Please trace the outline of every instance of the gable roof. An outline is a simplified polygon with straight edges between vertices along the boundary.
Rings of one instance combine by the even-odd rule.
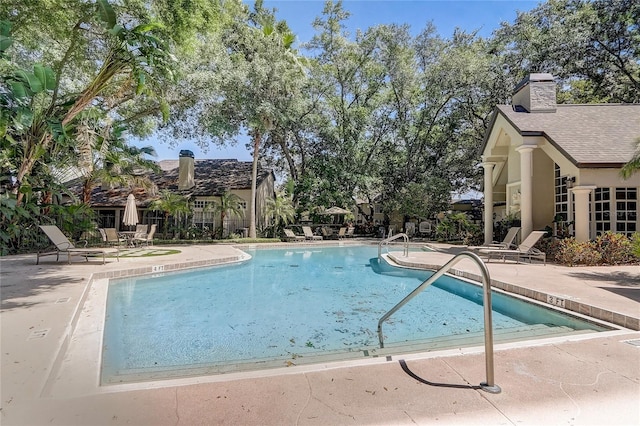
[[[556,112],[542,113],[531,113],[515,109],[510,105],[501,105],[497,106],[483,145],[483,151],[487,145],[490,132],[498,115],[502,115],[522,136],[543,136],[577,166],[585,168],[621,167],[632,158],[636,147],[635,141],[640,137],[640,104],[590,104],[572,105],[558,104]]]
[[[163,160],[158,163],[162,170],[161,174],[151,174],[150,177],[159,190],[167,190],[184,195],[199,196],[219,196],[229,190],[251,190],[252,162],[243,162],[233,159],[203,159],[194,161],[194,178],[195,186],[187,190],[178,191],[179,162],[172,160]],[[99,185],[93,188],[91,196],[91,206],[96,207],[124,207],[128,195],[131,191],[127,188],[104,189]],[[152,201],[159,198],[159,194],[153,195],[143,189],[139,188],[133,191],[136,199],[136,204],[140,207],[145,207]],[[257,186],[273,175],[272,171],[258,166]],[[78,179],[70,183],[70,189],[76,193],[81,194],[81,181]]]

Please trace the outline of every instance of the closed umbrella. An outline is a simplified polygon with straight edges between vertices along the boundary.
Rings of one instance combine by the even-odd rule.
[[[134,226],[138,224],[138,217],[136,204],[134,195],[129,193],[125,207],[123,218],[123,224],[126,226]]]

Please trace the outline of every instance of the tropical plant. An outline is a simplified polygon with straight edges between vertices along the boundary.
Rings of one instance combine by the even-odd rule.
[[[174,220],[174,224],[177,224],[180,215],[190,213],[191,209],[189,205],[188,198],[178,194],[176,194],[168,190],[163,190],[160,194],[160,198],[151,202],[149,206],[149,210],[156,211],[162,211],[164,214],[163,238],[166,239],[167,237],[169,226],[169,220],[172,216]]]
[[[640,232],[634,232],[634,234],[632,234],[631,241],[631,248],[632,252],[636,257],[639,261],[640,259]]]
[[[273,198],[266,201],[265,213],[267,220],[272,222],[271,227],[271,237],[277,237],[286,225],[294,221],[295,217],[295,210],[290,197],[283,193],[279,193]]]
[[[219,200],[214,202],[210,205],[213,212],[220,214],[220,225],[216,233],[219,239],[222,239],[224,235],[224,226],[226,217],[244,217],[244,210],[241,205],[242,200],[239,196],[228,191],[225,191],[219,198]]]
[[[83,127],[90,123],[95,126],[104,126],[104,120],[122,105],[139,95],[152,96],[148,83],[154,79],[171,78],[173,61],[165,43],[153,34],[160,31],[162,25],[152,22],[143,22],[129,28],[124,21],[118,22],[116,13],[107,0],[99,0],[93,5],[81,4],[78,11],[69,12],[77,21],[69,33],[66,48],[61,57],[52,58],[56,63],[55,69],[41,64],[22,66],[14,61],[15,56],[26,60],[32,57],[22,44],[18,45],[11,34],[11,21],[5,20],[0,25],[0,30],[3,40],[0,56],[2,63],[0,78],[2,111],[1,121],[3,148],[7,146],[17,154],[12,169],[15,179],[14,191],[19,205],[23,198],[20,187],[28,184],[35,167],[40,162],[48,163],[59,161],[71,152],[78,153],[74,135],[83,132]],[[77,64],[85,49],[100,58],[92,62],[92,57],[86,58],[83,65]],[[97,119],[89,121],[83,120],[83,113],[91,110]],[[95,75],[85,71],[97,65]],[[72,83],[70,73],[79,71]],[[93,41],[96,51],[87,48]],[[9,54],[10,49],[17,51],[19,55]],[[90,42],[86,37],[95,37]],[[76,67],[67,67],[73,62]],[[81,74],[84,79],[76,80]]]
[[[77,203],[66,206],[56,205],[51,205],[47,216],[54,218],[57,225],[71,240],[79,240],[83,234],[97,229],[96,220],[96,214],[88,204],[81,203]]]
[[[18,205],[15,196],[6,193],[0,195],[0,255],[5,255],[18,253],[27,250],[32,249],[38,239],[39,230],[37,226],[45,217],[42,216],[41,209],[36,203],[31,201]]]
[[[436,237],[440,240],[446,241],[457,240],[462,240],[469,235],[473,235],[478,232],[478,227],[470,221],[467,215],[462,212],[446,214],[440,221],[436,227]]]
[[[67,164],[71,164],[81,173],[82,191],[82,202],[89,204],[92,190],[99,183],[123,187],[127,187],[132,190],[138,188],[146,189],[151,195],[155,195],[155,188],[149,176],[148,171],[161,172],[156,162],[147,158],[148,156],[155,157],[156,153],[154,148],[150,146],[140,147],[129,146],[122,137],[123,128],[107,129],[106,136],[100,135],[93,131],[87,126],[82,125],[77,128],[79,134],[76,134],[78,157],[75,162],[71,158]]]
[[[636,172],[640,171],[640,137],[636,141],[636,148],[633,157],[629,162],[625,164],[621,170],[621,174],[623,178],[627,179],[631,177]]]

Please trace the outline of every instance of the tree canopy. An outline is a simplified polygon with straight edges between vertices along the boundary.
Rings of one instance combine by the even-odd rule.
[[[633,0],[549,0],[505,23],[488,37],[459,30],[445,37],[430,23],[417,32],[403,24],[379,25],[349,35],[345,29],[350,16],[341,1],[326,1],[323,13],[314,20],[315,36],[308,44],[297,46],[289,26],[259,0],[251,8],[238,0],[144,1],[6,0],[0,9],[0,158],[2,186],[16,199],[15,207],[30,201],[37,205],[53,202],[52,192],[65,191],[58,173],[77,158],[92,171],[107,171],[117,158],[150,167],[140,157],[149,150],[129,151],[126,139],[154,134],[168,144],[187,137],[203,145],[236,143],[240,134],[249,134],[255,169],[260,161],[291,182],[292,202],[298,213],[332,205],[347,207],[381,201],[386,212],[398,211],[407,216],[428,217],[443,208],[452,193],[480,187],[479,150],[495,105],[507,103],[515,84],[531,72],[549,72],[559,80],[559,103],[640,102],[640,4]],[[88,175],[85,192],[97,181]]]

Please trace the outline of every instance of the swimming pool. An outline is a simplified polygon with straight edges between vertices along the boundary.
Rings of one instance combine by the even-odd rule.
[[[385,325],[385,351],[380,350],[376,331],[378,319],[432,273],[431,272],[394,268],[378,262],[376,246],[346,246],[342,247],[251,250],[252,260],[241,264],[144,277],[113,280],[109,285],[103,341],[102,380],[104,384],[265,368],[380,355],[394,351],[428,350],[443,347],[455,347],[481,343],[483,326],[482,292],[480,287],[449,277],[443,277],[391,317]],[[576,330],[600,330],[592,324],[496,292],[493,296],[494,338],[525,338],[533,335]]]

